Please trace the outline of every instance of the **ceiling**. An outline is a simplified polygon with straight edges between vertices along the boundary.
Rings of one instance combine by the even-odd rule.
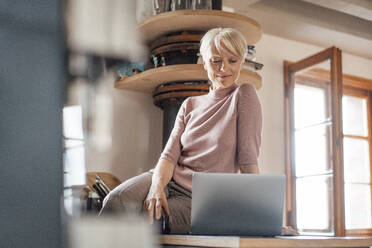
[[[243,0],[223,0],[223,9],[248,16],[261,24],[264,33],[324,47],[336,46],[344,52],[367,58],[372,59],[372,0]]]

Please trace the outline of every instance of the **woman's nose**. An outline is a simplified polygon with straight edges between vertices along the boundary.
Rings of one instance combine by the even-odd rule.
[[[220,71],[225,71],[226,67],[226,64],[223,62],[222,62],[220,67]]]

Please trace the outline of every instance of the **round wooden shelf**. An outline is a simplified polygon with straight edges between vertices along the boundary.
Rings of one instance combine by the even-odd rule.
[[[115,88],[144,92],[152,94],[156,86],[165,83],[169,82],[186,81],[190,81],[209,80],[206,72],[201,64],[183,64],[181,65],[176,65],[164,66],[147,70],[132,76],[123,78],[115,83]],[[261,76],[255,72],[247,69],[242,69],[240,75],[238,82],[239,84],[244,83],[249,83],[253,85],[257,89],[261,88]]]
[[[261,25],[254,20],[243,15],[217,10],[179,10],[177,11],[171,11],[156,15],[146,19],[137,26],[145,43],[148,44],[158,38],[168,33],[187,30],[200,31],[206,31],[212,28],[219,27],[230,27],[239,30],[245,37],[248,44],[253,45],[257,43],[260,40],[262,33]]]

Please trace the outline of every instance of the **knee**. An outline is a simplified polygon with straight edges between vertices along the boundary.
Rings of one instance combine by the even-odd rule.
[[[144,200],[147,195],[149,187],[151,183],[151,176],[147,175],[148,174],[144,174],[137,177],[128,180],[117,187],[113,190],[106,196],[104,200],[103,205],[101,212],[112,211],[118,212],[123,211],[129,212],[128,211],[137,213],[142,211],[143,203]]]
[[[122,211],[123,207],[120,200],[119,195],[117,194],[113,191],[111,191],[104,199],[102,204],[102,208],[101,209],[100,214],[110,213]]]
[[[125,190],[114,190],[109,193],[105,198],[103,202],[102,211],[118,212],[127,211],[133,212],[134,211],[139,212],[142,208],[142,201],[136,197],[135,192],[129,191],[131,190],[127,190],[123,189]]]

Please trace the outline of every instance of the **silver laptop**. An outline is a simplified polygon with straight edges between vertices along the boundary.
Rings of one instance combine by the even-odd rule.
[[[199,235],[225,235],[248,236],[273,236],[280,235],[283,222],[283,212],[285,192],[285,175],[245,174],[205,173],[194,173],[192,183],[191,234]]]

